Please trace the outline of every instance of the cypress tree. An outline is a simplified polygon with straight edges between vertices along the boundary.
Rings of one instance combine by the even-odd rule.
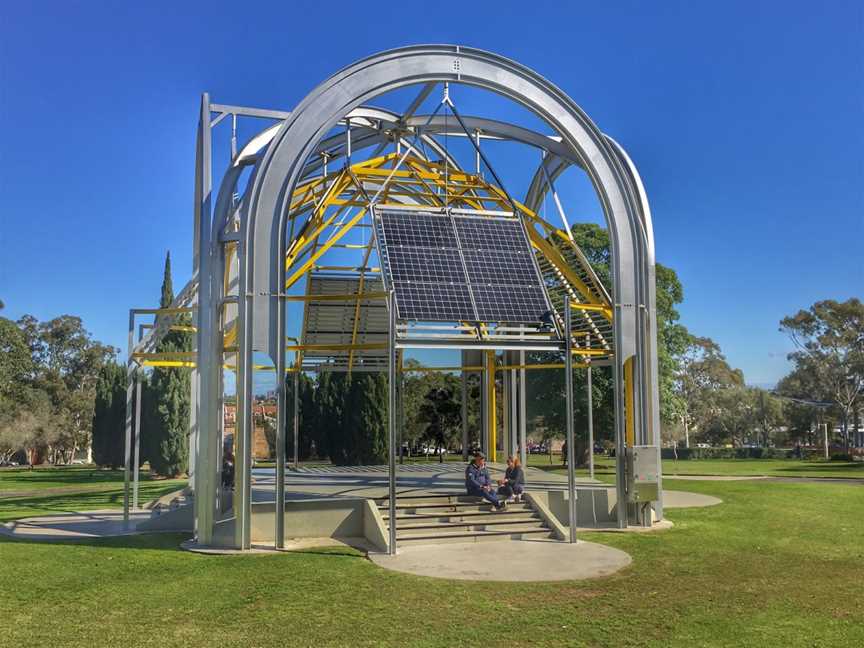
[[[151,469],[158,474],[171,477],[183,474],[188,467],[188,442],[190,411],[190,377],[188,369],[180,367],[158,367],[153,370],[150,388],[150,419],[149,432],[151,437],[147,444],[147,454]],[[192,348],[191,334],[185,331],[170,330],[166,333],[156,346],[156,353],[189,352]],[[174,300],[171,272],[170,252],[166,256],[159,308],[168,308]],[[191,319],[187,313],[179,316],[161,314],[160,318],[171,318],[174,325],[191,326]]]
[[[110,361],[103,366],[97,380],[93,420],[93,436],[92,443],[94,460],[97,465],[115,468],[123,465],[124,458],[126,409],[126,367]]]

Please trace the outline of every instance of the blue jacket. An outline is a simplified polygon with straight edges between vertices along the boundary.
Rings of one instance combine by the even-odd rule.
[[[480,468],[472,462],[467,466],[465,473],[465,484],[468,491],[474,491],[481,490],[485,486],[491,486],[492,483],[488,469],[486,467]]]

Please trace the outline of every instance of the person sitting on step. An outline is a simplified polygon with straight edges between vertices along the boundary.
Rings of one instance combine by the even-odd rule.
[[[472,462],[467,467],[465,473],[465,482],[467,494],[471,496],[481,497],[494,505],[496,510],[502,510],[505,506],[504,502],[499,499],[492,487],[492,483],[488,469],[486,468],[485,457],[482,452],[476,451]]]
[[[498,481],[499,485],[498,496],[506,498],[506,502],[521,502],[525,481],[524,474],[519,457],[514,455],[510,455],[507,460],[507,467],[504,479]]]

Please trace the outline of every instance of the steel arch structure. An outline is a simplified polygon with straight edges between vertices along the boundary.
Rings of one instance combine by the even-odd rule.
[[[253,354],[269,355],[278,377],[303,370],[302,345],[286,343],[286,303],[298,298],[287,291],[297,276],[308,274],[314,265],[297,266],[302,227],[318,227],[315,241],[340,221],[326,217],[351,195],[369,208],[369,194],[381,190],[395,202],[436,204],[421,186],[441,186],[440,171],[425,152],[430,149],[442,163],[459,172],[473,206],[483,208],[506,199],[532,226],[532,246],[558,282],[563,282],[561,323],[577,321],[565,330],[569,351],[581,326],[588,334],[589,346],[571,349],[578,358],[591,357],[590,340],[603,351],[594,358],[613,365],[616,447],[620,458],[631,445],[660,446],[653,232],[647,198],[637,170],[622,147],[600,131],[571,98],[535,72],[502,56],[471,48],[437,45],[401,48],[370,56],[339,71],[311,92],[290,113],[211,104],[207,95],[202,98],[197,144],[195,191],[195,267],[192,279],[171,307],[197,307],[197,347],[194,356],[171,358],[150,355],[158,327],[133,344],[130,332],[130,365],[171,363],[194,367],[192,440],[196,541],[204,546],[214,542],[220,469],[222,370],[226,364],[237,369],[237,488],[233,545],[241,550],[251,546],[251,462]],[[543,156],[524,199],[518,202],[477,173],[464,172],[438,139],[454,125],[439,115],[415,114],[438,84],[470,85],[499,94],[527,108],[553,131],[552,135],[481,116],[465,116],[463,125],[476,134],[478,155],[481,138],[519,142],[542,152]],[[548,193],[558,199],[554,183],[569,166],[581,167],[593,185],[606,218],[611,244],[612,296],[598,282],[592,286],[590,265],[569,237],[569,226],[556,227],[538,217],[539,207]],[[223,119],[240,116],[277,120],[238,150],[233,136],[231,163],[213,200],[211,129]],[[421,86],[416,99],[402,114],[366,105],[377,96],[408,86]],[[646,508],[618,506],[618,526],[645,522]],[[276,499],[284,498],[284,439],[277,443]],[[285,380],[277,378],[278,411],[277,430],[284,434],[286,410]],[[627,499],[626,461],[618,460],[616,485],[619,503]],[[284,534],[284,519],[276,506],[276,545]],[[371,149],[373,163],[353,161],[361,152]],[[407,159],[414,165],[409,178],[397,169]],[[653,516],[662,518],[662,497],[653,502]],[[444,175],[443,192],[447,196],[455,180]],[[402,195],[385,185],[401,182]],[[351,357],[361,352],[352,337]],[[606,337],[596,325],[608,322]],[[386,183],[374,170],[386,170]],[[391,145],[398,153],[381,155]],[[287,354],[296,354],[290,367]]]

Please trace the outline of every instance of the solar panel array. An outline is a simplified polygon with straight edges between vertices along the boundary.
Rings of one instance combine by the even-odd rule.
[[[523,225],[517,218],[511,217],[448,214],[420,211],[391,211],[378,209],[375,217],[376,237],[383,270],[389,286],[394,288],[397,314],[400,319],[420,321],[451,321],[537,323],[550,307]]]

